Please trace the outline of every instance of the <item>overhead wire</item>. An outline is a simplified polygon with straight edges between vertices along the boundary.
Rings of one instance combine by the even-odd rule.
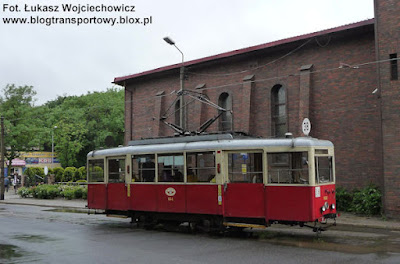
[[[324,44],[320,44],[319,40],[318,42],[318,37],[315,37],[315,40],[318,45],[319,46],[323,48],[328,46],[329,45],[331,40],[331,36],[328,36],[328,39],[326,43]]]
[[[230,76],[232,75],[241,74],[252,71],[257,70],[272,64],[288,56],[289,56],[299,50],[313,40],[313,38],[310,38],[298,47],[289,52],[282,56],[274,60],[262,65],[255,67],[251,69],[248,69],[236,72],[219,74],[213,74],[201,73],[191,72],[189,69],[187,72],[192,75],[212,76]]]
[[[362,63],[347,65],[347,63],[345,67],[336,67],[318,70],[310,71],[310,74],[314,74],[334,71],[339,70],[360,70],[364,66],[370,66],[376,64],[394,61],[399,61],[400,58],[391,58],[393,59],[388,59],[373,61]],[[294,73],[280,76],[276,76],[268,78],[261,79],[250,81],[248,82],[254,83],[258,83],[265,82],[273,80],[283,79],[293,77],[297,77],[301,75],[301,73]],[[236,83],[231,83],[223,85],[209,87],[198,89],[201,90],[209,90],[218,89],[243,85],[243,82],[234,82]],[[161,95],[155,95],[144,97],[140,97],[135,100],[153,100],[156,98],[172,96],[178,93],[175,90],[167,94]],[[35,117],[11,119],[13,120],[6,120],[10,122],[35,118],[39,118],[42,116],[35,116]],[[82,108],[86,111],[101,107],[103,106],[89,106],[91,107]],[[136,101],[134,100],[124,100],[124,103],[131,103]]]
[[[397,60],[396,61],[400,60],[400,58],[396,58],[392,59],[387,59],[376,61],[372,61],[368,62],[349,65],[345,64],[341,65],[338,61],[339,66],[337,67],[330,68],[318,70],[310,71],[310,74],[315,74],[334,71],[343,70],[353,70],[362,69],[363,66],[367,66],[375,64],[388,62]],[[292,73],[294,74],[289,74],[260,79],[250,81],[248,82],[254,83],[258,83],[288,78],[293,77],[297,77],[301,75],[301,73]],[[238,86],[243,85],[243,82],[235,82],[231,83],[222,85],[207,87],[198,90],[211,90],[224,88]],[[155,98],[163,96],[163,97],[175,95],[176,91],[174,91],[168,94],[159,96],[155,95],[144,97],[137,98],[136,100],[153,100]],[[136,101],[134,100],[125,100],[125,103],[130,103]]]

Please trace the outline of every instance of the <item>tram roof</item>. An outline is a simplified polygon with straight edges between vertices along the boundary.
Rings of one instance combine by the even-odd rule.
[[[98,150],[92,151],[88,153],[87,157],[104,156],[116,156],[130,154],[140,154],[161,153],[185,151],[206,150],[210,150],[214,149],[217,150],[254,149],[268,147],[333,147],[333,143],[326,140],[321,140],[309,137],[300,137],[298,138],[266,139],[253,138],[251,139],[227,139],[206,141],[173,143],[155,144],[128,146],[115,148]]]

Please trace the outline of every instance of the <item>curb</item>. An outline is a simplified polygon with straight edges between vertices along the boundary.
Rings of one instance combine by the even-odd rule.
[[[342,217],[338,217],[336,223],[338,227],[346,227],[350,228],[352,227],[381,229],[385,230],[400,231],[400,222],[388,220],[389,221],[382,220],[378,218],[371,218],[363,216],[359,216],[350,214],[345,214],[341,213]],[[0,204],[16,205],[35,206],[41,207],[52,208],[73,209],[86,210],[91,211],[87,206],[87,202],[82,201],[82,205],[67,204],[69,202],[65,200],[57,200],[61,203],[65,202],[66,204],[52,204],[52,200],[45,200],[41,199],[35,200],[29,200],[32,202],[24,202],[22,198],[15,198],[17,199],[0,200]]]
[[[70,203],[69,205],[55,204],[37,203],[32,203],[20,201],[0,200],[0,204],[19,205],[33,206],[44,207],[63,208],[68,208],[85,209],[89,209],[85,206],[71,205]],[[41,201],[40,199],[39,201]],[[49,201],[51,201],[50,199]]]
[[[348,223],[337,223],[337,226],[346,227],[352,228],[351,227],[363,228],[367,228],[378,229],[396,231],[400,231],[400,227],[394,226],[385,226],[373,224],[366,224]]]

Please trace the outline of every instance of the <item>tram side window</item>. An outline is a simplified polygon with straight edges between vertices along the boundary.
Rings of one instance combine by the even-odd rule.
[[[183,182],[184,180],[183,174],[184,172],[184,159],[183,154],[165,154],[161,155],[158,155],[158,181],[161,182]]]
[[[124,183],[125,181],[125,159],[109,159],[108,162],[108,166],[109,182],[112,183]]]
[[[231,183],[263,183],[262,160],[262,153],[228,153],[229,163],[228,175]]]
[[[216,169],[215,168],[215,152],[202,152],[200,153],[187,153],[187,182],[215,182]]]
[[[276,184],[309,184],[308,152],[293,152],[291,153],[268,153],[267,157],[268,161],[268,182]],[[284,156],[286,157],[285,159],[281,158]],[[277,163],[277,160],[282,161]],[[287,162],[281,162],[285,160]]]
[[[332,157],[317,157],[319,156],[315,157],[315,170],[316,180],[316,184],[320,183],[324,183],[333,182],[333,178],[332,161]]]
[[[154,182],[155,180],[155,156],[154,154],[152,155],[141,155],[133,156],[132,159],[132,182]]]
[[[88,182],[104,182],[104,160],[102,159],[100,160],[89,160],[88,167]]]

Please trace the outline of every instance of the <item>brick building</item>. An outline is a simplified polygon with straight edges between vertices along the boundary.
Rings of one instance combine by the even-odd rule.
[[[194,91],[232,112],[225,112],[207,131],[212,132],[232,130],[262,137],[278,137],[289,131],[295,136],[302,136],[301,129],[302,120],[307,117],[311,120],[312,126],[311,136],[330,140],[335,144],[337,185],[352,189],[372,182],[380,186],[384,193],[385,212],[389,216],[400,217],[400,86],[397,56],[400,52],[400,1],[375,0],[375,19],[368,20],[339,27],[186,62],[184,84],[185,89]],[[172,114],[165,120],[179,125],[179,115],[173,112],[180,107],[175,92],[180,90],[180,63],[140,73],[116,78],[113,82],[125,87],[125,142],[135,139],[173,135],[174,131],[159,120],[168,112]],[[185,96],[185,127],[190,131],[195,131],[207,120],[218,114],[218,109]]]

